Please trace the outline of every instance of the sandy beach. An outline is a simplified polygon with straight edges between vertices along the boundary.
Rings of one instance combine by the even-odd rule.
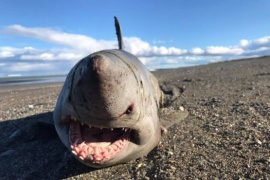
[[[126,163],[103,169],[93,169],[78,162],[62,144],[55,131],[52,120],[52,112],[63,83],[51,83],[16,86],[0,87],[0,179],[146,179],[260,179],[270,179],[270,56],[261,58],[247,59],[223,62],[199,66],[155,71],[154,74],[162,84],[168,85],[172,84],[177,86],[181,95],[178,100],[190,113],[188,117],[180,123],[170,128],[168,134],[164,136],[159,146],[146,157]]]

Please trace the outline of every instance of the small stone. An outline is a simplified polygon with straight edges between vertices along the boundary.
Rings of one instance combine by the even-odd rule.
[[[179,106],[179,110],[182,111],[184,111],[185,110],[183,106]]]
[[[219,114],[214,114],[215,117],[219,117]]]
[[[256,137],[255,141],[258,145],[262,145],[262,142],[258,139]]]
[[[150,178],[146,176],[142,179],[145,180],[150,180]]]
[[[137,168],[139,168],[144,164],[141,163],[140,162],[137,166]]]
[[[33,109],[34,107],[34,105],[28,105],[29,109]]]

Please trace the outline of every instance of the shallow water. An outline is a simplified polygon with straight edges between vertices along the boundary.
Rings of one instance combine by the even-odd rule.
[[[64,82],[66,77],[66,75],[51,75],[49,76],[22,76],[4,77],[0,77],[0,87],[3,86],[18,85],[35,84],[45,83],[60,82]]]

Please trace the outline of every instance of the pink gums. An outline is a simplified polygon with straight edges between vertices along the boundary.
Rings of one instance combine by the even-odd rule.
[[[111,143],[105,142],[85,142],[82,137],[80,123],[76,121],[72,121],[70,125],[69,134],[69,138],[71,146],[70,145],[73,154],[82,160],[90,160],[95,163],[100,163],[106,160],[108,160],[114,157],[115,156],[125,148],[128,143],[128,133],[124,133],[123,135],[119,137],[119,139]]]

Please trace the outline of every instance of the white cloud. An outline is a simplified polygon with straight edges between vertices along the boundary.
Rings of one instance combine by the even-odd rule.
[[[49,42],[57,44],[59,44],[81,50],[91,52],[103,49],[115,48],[116,47],[116,43],[115,41],[111,41],[97,40],[93,38],[84,35],[76,34],[72,34],[54,30],[49,28],[30,28],[19,25],[14,25],[6,27],[6,32],[9,33],[16,35],[25,36],[35,38]]]
[[[4,47],[0,47],[0,58],[4,58],[13,57],[18,54],[22,54],[31,52],[35,51],[35,49],[31,47],[17,48],[5,46]]]
[[[240,40],[240,45],[241,47],[245,47],[249,45],[249,41],[245,39],[241,39],[243,40]]]
[[[191,49],[190,53],[196,55],[204,54],[205,51],[202,49],[198,47]]]
[[[261,47],[257,49],[257,53],[258,52],[266,51],[270,49],[270,47]]]
[[[4,47],[0,47],[0,58],[4,58],[13,57],[20,54],[30,53],[38,51],[36,49],[32,47],[17,48],[5,46]]]
[[[267,37],[260,38],[254,41],[255,44],[262,45],[269,45],[270,43],[270,36],[265,36]]]
[[[64,53],[59,52],[61,53],[49,52],[44,52],[44,53],[29,55],[22,55],[20,58],[24,60],[50,60],[48,61],[55,60],[79,60],[83,58],[85,56],[81,54],[71,53],[66,53],[62,52]]]
[[[46,63],[37,64],[23,63],[17,63],[15,64],[10,66],[9,69],[10,71],[15,72],[26,72],[35,70],[39,69],[46,70],[50,70],[54,67],[50,64]]]
[[[62,48],[42,49],[38,49],[34,47],[15,48],[6,46],[0,48],[0,72],[5,72],[9,71],[14,72],[52,72],[50,73],[64,72],[68,71],[75,63],[90,53],[100,50],[117,48],[117,40],[98,40],[94,38],[79,34],[75,34],[67,33],[49,28],[31,28],[18,25],[13,25],[5,28],[5,30],[8,34],[22,36],[39,39],[54,44],[62,45]],[[209,46],[204,48],[200,47],[195,47],[188,50],[175,47],[166,47],[164,41],[156,40],[151,44],[137,37],[124,37],[124,43],[127,50],[139,58],[145,65],[151,69],[157,69],[161,68],[185,66],[203,64],[212,62],[216,62],[228,59],[235,59],[245,57],[251,57],[270,54],[270,36],[266,36],[255,40],[241,39],[238,45],[230,46]],[[154,44],[163,44],[163,46],[152,45]],[[2,63],[1,60],[6,60]]]
[[[184,50],[173,47],[168,48],[163,46],[157,47],[159,46],[152,46],[147,42],[144,41],[139,38],[135,37],[131,37],[129,38],[124,38],[124,42],[125,44],[126,50],[135,55],[141,57],[163,56],[174,56],[181,55],[187,53],[187,50]]]
[[[241,46],[244,50],[245,48],[245,53],[255,52],[259,52],[258,48],[259,50],[260,48],[265,47],[265,48],[270,47],[270,36],[266,36],[264,37],[253,40],[246,40],[244,39],[240,41],[240,48]]]
[[[242,48],[238,47],[230,47],[214,46],[210,46],[206,48],[205,52],[209,55],[239,55],[243,53],[245,51]]]
[[[1,51],[0,54],[0,58],[14,57],[13,56],[15,55],[9,51]]]
[[[146,42],[141,40],[140,38],[135,37],[131,37],[129,38],[124,38],[124,42],[126,50],[133,54],[139,55],[140,54],[144,54],[150,51],[151,48],[149,43]]]
[[[179,49],[174,47],[167,48],[163,46],[159,47],[155,46],[152,49],[153,55],[169,56],[176,56],[183,55],[187,53],[187,50],[183,49]]]
[[[62,45],[73,48],[78,50],[78,51],[91,53],[100,50],[117,48],[117,42],[108,40],[97,40],[93,38],[84,35],[76,34],[72,34],[54,30],[49,28],[30,28],[19,25],[14,25],[6,27],[6,32],[11,34],[30,37],[35,38],[49,42]],[[144,41],[139,38],[135,37],[130,37],[128,38],[124,38],[124,42],[126,46],[126,50],[137,56],[144,56],[167,55],[180,55],[186,53],[186,50],[182,50],[174,47],[167,48],[163,46],[159,47],[155,46],[151,46],[149,43]]]

